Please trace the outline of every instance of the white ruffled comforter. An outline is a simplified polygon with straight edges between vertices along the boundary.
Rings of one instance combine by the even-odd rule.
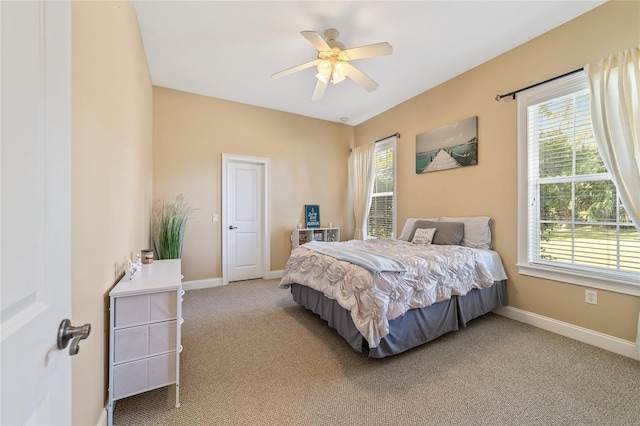
[[[482,257],[473,249],[460,246],[428,245],[418,245],[395,239],[374,239],[365,241],[353,240],[335,244],[378,253],[397,259],[405,265],[406,272],[383,272],[376,274],[356,265],[327,256],[301,246],[294,249],[288,261],[279,288],[288,288],[294,283],[308,286],[335,300],[344,308],[350,311],[354,324],[372,348],[377,347],[380,341],[389,331],[389,321],[402,315],[409,309],[424,307],[448,299],[453,295],[464,295],[472,289],[490,287],[494,280]]]

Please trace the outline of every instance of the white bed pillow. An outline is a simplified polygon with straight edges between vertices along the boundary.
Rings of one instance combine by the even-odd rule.
[[[412,232],[413,232],[414,225],[417,220],[422,220],[436,222],[439,220],[435,218],[408,218],[405,222],[402,232],[398,239],[408,242]]]
[[[491,233],[490,225],[491,221],[491,217],[479,216],[472,217],[440,217],[438,221],[445,222],[455,222],[464,224],[464,234],[461,243],[463,246],[488,250],[492,248]]]
[[[414,237],[411,242],[414,244],[426,245],[430,245],[436,232],[436,228],[420,228],[415,231]]]

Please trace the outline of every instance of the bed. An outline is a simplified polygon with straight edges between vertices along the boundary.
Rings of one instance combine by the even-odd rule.
[[[291,290],[294,301],[320,316],[346,340],[352,348],[372,358],[381,358],[400,353],[430,341],[446,333],[460,329],[470,321],[506,303],[506,276],[499,254],[491,249],[490,217],[451,218],[443,217],[436,219],[408,219],[399,239],[374,239],[362,241],[354,240],[336,243],[311,242],[294,249],[288,261],[279,287]]]

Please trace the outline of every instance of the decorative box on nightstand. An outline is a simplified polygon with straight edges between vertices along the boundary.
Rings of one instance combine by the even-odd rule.
[[[159,260],[142,266],[141,270],[132,278],[125,276],[110,292],[109,398],[108,405],[108,426],[113,423],[113,406],[117,400],[143,392],[172,384],[176,385],[176,407],[179,407],[179,372],[181,345],[182,303],[181,262],[177,260]]]

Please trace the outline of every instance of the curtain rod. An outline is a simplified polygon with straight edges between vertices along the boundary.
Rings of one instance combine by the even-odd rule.
[[[393,134],[385,137],[381,139],[375,141],[375,143],[382,141],[391,137],[395,137],[400,138],[400,134],[401,133],[397,132]]]
[[[515,100],[517,93],[521,92],[540,85],[550,82],[581,71],[585,68],[580,68],[566,73],[546,80],[538,83],[533,84],[529,86],[501,95],[496,95],[495,100],[498,101],[505,97],[511,96]]]
[[[401,133],[397,132],[393,134],[385,137],[381,139],[375,141],[374,144],[395,136],[395,137],[400,138],[400,134]],[[350,147],[349,152],[351,152],[354,150],[351,148]]]

